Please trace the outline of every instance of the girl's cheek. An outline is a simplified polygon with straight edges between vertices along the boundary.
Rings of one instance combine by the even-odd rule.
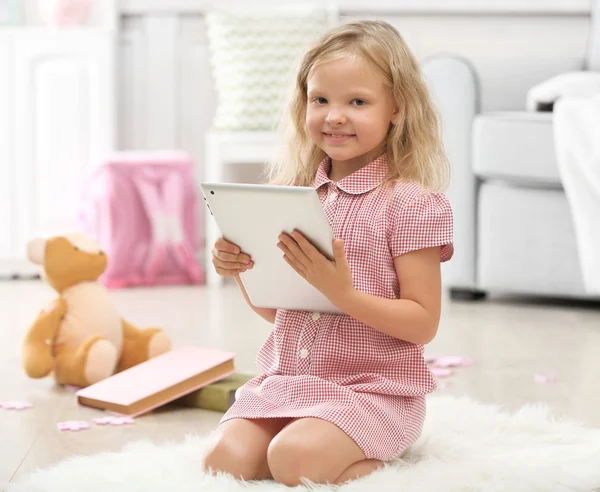
[[[306,122],[308,128],[310,132],[319,132],[319,126],[320,124],[317,116],[313,113],[307,115]]]

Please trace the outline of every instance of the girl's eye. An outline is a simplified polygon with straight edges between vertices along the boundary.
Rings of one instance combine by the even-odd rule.
[[[361,99],[355,99],[353,102],[358,106],[362,106],[366,104],[366,101],[365,101]]]
[[[318,104],[326,104],[327,102],[327,100],[326,99],[322,97],[318,97],[317,99],[316,97],[314,101]]]

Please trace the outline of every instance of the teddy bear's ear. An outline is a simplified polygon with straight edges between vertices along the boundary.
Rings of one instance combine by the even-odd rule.
[[[29,260],[38,265],[43,265],[45,258],[45,254],[46,240],[39,238],[35,238],[28,243],[27,249],[27,253]]]

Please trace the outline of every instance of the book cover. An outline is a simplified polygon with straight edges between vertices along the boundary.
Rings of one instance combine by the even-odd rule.
[[[80,404],[135,417],[172,401],[200,388],[220,380],[235,372],[234,353],[198,347],[183,347],[160,355],[78,391],[75,396]]]

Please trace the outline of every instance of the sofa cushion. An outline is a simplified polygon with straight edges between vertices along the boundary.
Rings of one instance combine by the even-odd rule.
[[[556,160],[552,124],[552,113],[518,112],[496,112],[480,114],[475,118],[473,130],[473,170],[479,176],[485,178],[496,178],[512,181],[560,186],[561,182]]]

